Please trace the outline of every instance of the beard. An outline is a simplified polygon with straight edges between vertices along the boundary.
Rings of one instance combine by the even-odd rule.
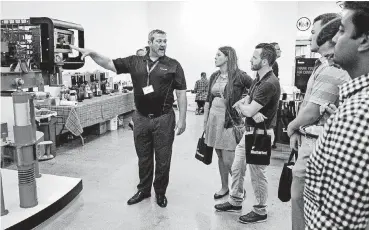
[[[344,70],[349,71],[353,69],[357,68],[358,63],[358,59],[355,56],[347,54],[347,55],[342,56],[338,56],[334,55],[333,58],[333,62]]]
[[[253,71],[257,71],[261,69],[262,67],[261,62],[257,64],[253,64],[251,67],[251,68]]]

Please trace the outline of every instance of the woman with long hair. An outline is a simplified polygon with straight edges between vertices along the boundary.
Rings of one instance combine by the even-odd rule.
[[[236,123],[238,126],[241,122],[241,118],[237,112],[232,107],[236,102],[242,99],[242,95],[251,86],[252,80],[246,73],[238,68],[236,52],[231,46],[220,47],[216,54],[215,65],[220,69],[211,75],[210,79],[207,99],[205,105],[204,119],[205,143],[209,146],[214,148],[218,156],[218,163],[222,186],[220,190],[214,194],[214,199],[219,199],[229,194],[228,180],[234,158],[236,145],[238,144],[233,131],[233,127]]]

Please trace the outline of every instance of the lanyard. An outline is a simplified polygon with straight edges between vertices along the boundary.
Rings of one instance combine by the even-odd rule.
[[[151,73],[158,63],[158,61],[156,61],[154,65],[149,69],[149,63],[147,60],[147,70],[148,74],[147,81],[147,86],[149,86],[149,79],[150,73]]]

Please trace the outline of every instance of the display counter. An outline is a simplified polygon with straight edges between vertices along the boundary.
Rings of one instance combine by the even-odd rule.
[[[80,102],[75,106],[62,106],[58,105],[56,106],[44,105],[41,107],[57,112],[56,133],[58,135],[69,131],[76,136],[80,136],[83,132],[83,128],[87,127],[104,122],[111,119],[116,116],[122,114],[127,113],[135,109],[134,102],[134,97],[133,93],[121,93],[123,94],[111,95],[104,95],[100,97],[95,97],[91,99],[86,99],[82,102]]]

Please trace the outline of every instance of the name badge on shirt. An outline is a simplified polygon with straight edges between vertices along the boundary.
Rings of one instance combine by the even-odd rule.
[[[143,88],[144,95],[146,95],[150,93],[154,92],[153,86],[152,85],[148,85],[150,86],[144,87]]]

